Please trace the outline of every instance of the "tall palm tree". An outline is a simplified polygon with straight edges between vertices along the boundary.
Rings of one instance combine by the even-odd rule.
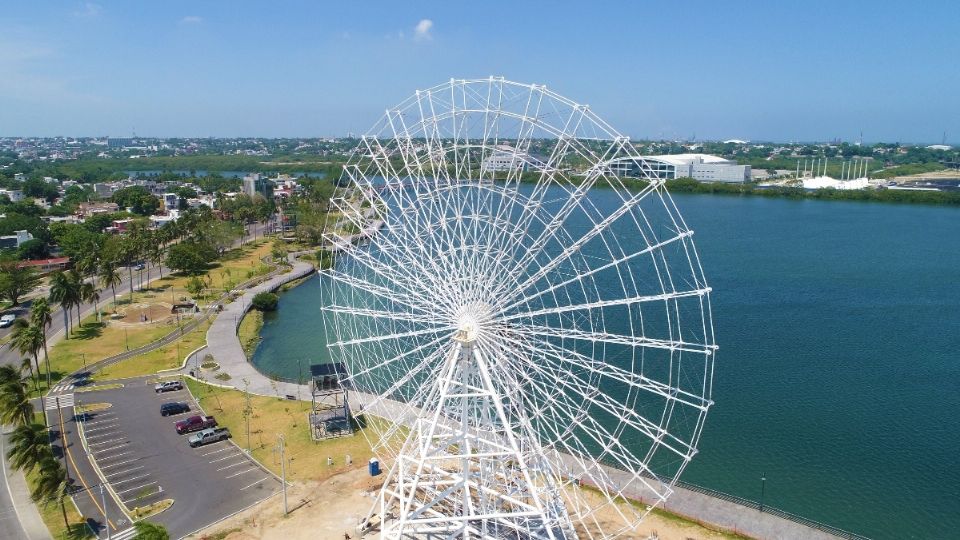
[[[104,261],[100,267],[98,275],[101,287],[105,288],[110,287],[113,295],[114,307],[117,304],[115,287],[123,281],[116,266],[116,263],[112,261]]]
[[[50,445],[50,434],[46,426],[35,423],[16,426],[9,438],[9,447],[6,457],[12,466],[25,472],[30,472],[40,465],[52,452]]]
[[[49,302],[44,298],[39,298],[33,302],[31,314],[31,321],[33,325],[37,326],[41,329],[43,338],[43,348],[45,356],[47,388],[51,387],[51,375],[47,342],[47,330],[52,324],[52,316]]]
[[[0,422],[5,424],[24,425],[32,422],[34,410],[27,389],[27,385],[20,371],[15,366],[3,365],[0,369]]]
[[[69,294],[71,298],[71,304],[76,308],[77,326],[82,327],[81,316],[81,308],[84,301],[83,294],[83,288],[85,281],[81,274],[74,270],[69,270],[67,273],[70,283]]]
[[[100,299],[100,295],[95,285],[89,282],[83,282],[80,290],[80,294],[82,301],[89,302],[93,304],[97,313],[99,323],[99,314],[98,303]]]
[[[46,504],[56,501],[60,504],[64,521],[69,535],[71,531],[65,508],[65,499],[71,494],[71,485],[64,466],[51,454],[38,464],[39,474],[34,488],[31,493],[31,497],[34,501]]]
[[[11,337],[10,346],[14,348],[24,357],[25,363],[30,368],[31,374],[34,378],[36,390],[39,392],[39,376],[41,372],[38,359],[39,353],[43,346],[43,334],[41,328],[23,319],[17,319]],[[33,357],[34,361],[34,366],[30,366],[28,355]]]
[[[69,311],[72,306],[71,284],[70,279],[67,273],[62,271],[58,271],[51,274],[49,300],[60,304],[60,307],[63,312],[64,320],[65,339],[69,339],[70,328],[69,327]]]

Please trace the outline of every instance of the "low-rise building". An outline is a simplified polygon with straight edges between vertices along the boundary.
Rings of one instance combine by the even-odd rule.
[[[18,230],[12,235],[8,235],[0,237],[0,249],[12,249],[20,247],[20,245],[34,238],[31,233],[25,230]]]
[[[11,202],[18,202],[24,199],[24,193],[20,190],[0,189],[0,196],[7,196]]]
[[[69,257],[59,257],[57,258],[53,258],[36,260],[22,261],[16,264],[18,268],[31,267],[36,269],[41,273],[47,273],[60,270],[65,270],[69,265],[70,261]]]
[[[82,202],[77,207],[76,213],[79,217],[84,218],[97,214],[118,212],[120,209],[118,204],[113,202]]]
[[[681,178],[691,178],[704,182],[744,183],[750,181],[751,169],[750,165],[739,165],[734,161],[724,158],[707,154],[674,154],[672,155],[659,155],[623,158],[616,159],[609,164],[611,169],[616,175],[637,178],[658,178],[666,180]]]

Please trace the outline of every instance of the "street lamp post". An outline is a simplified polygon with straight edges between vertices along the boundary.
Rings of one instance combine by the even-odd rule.
[[[761,477],[761,493],[759,505],[759,511],[763,513],[764,505],[765,484],[766,478],[765,473],[763,473]]]

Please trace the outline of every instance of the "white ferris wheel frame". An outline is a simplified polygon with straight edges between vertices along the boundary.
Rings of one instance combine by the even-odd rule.
[[[329,223],[324,239],[339,252],[337,265],[322,272],[330,284],[322,311],[336,339],[328,344],[332,355],[344,361],[363,413],[386,421],[373,423],[371,445],[391,464],[378,505],[383,538],[498,538],[508,530],[518,538],[611,538],[629,532],[651,508],[667,499],[678,476],[695,453],[711,398],[715,350],[709,293],[692,237],[662,181],[630,143],[589,109],[541,86],[493,78],[452,81],[421,91],[387,113],[362,139],[342,175],[355,196],[331,201],[339,220]],[[663,306],[665,335],[652,335],[629,319],[629,331],[609,330],[603,316],[615,310],[651,318],[647,306]],[[669,376],[650,375],[640,363],[618,364],[603,355],[612,350],[669,359]],[[615,193],[618,207],[603,211],[590,200],[590,190],[600,183]],[[629,187],[611,168],[612,163],[632,162],[646,185]],[[652,291],[641,291],[633,267],[645,261],[655,269]],[[642,247],[624,247],[612,230],[625,224],[642,238]],[[658,418],[640,410],[640,395],[664,401],[664,412]],[[552,136],[551,155],[538,159],[529,149]],[[619,526],[603,529],[599,508],[620,518]],[[610,280],[619,280],[621,293],[606,297],[600,290]],[[605,257],[588,257],[580,251],[589,244],[608,250]],[[672,461],[665,473],[653,465],[658,452]],[[572,156],[587,161],[573,173],[565,160]],[[571,231],[574,216],[587,221],[585,229]],[[531,170],[537,179],[521,189],[523,174]],[[625,498],[644,501],[646,508],[620,504]],[[681,415],[690,429],[675,432]],[[638,440],[650,448],[634,456]],[[570,343],[587,344],[590,352],[578,351]],[[680,381],[685,366],[694,383]],[[616,425],[605,424],[593,416],[616,419]],[[491,170],[491,163],[505,163],[505,169]]]

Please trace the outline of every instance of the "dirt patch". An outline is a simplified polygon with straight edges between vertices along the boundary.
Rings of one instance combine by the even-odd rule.
[[[372,479],[364,468],[359,468],[329,478],[321,482],[298,482],[288,489],[288,506],[291,511],[287,518],[283,516],[282,496],[279,495],[188,538],[207,540],[343,540],[345,532],[351,539],[356,540],[355,524],[367,514],[377,499],[385,474]],[[633,539],[657,538],[661,540],[710,540],[731,538],[730,535],[710,530],[669,515],[649,514],[638,528],[622,537]],[[600,523],[615,522],[615,510],[608,508],[599,515]],[[367,539],[380,538],[376,532],[363,537]]]
[[[135,304],[121,308],[119,313],[122,317],[115,318],[114,321],[130,325],[143,324],[147,324],[166,321],[176,316],[171,311],[172,304],[160,302],[161,303],[141,304]]]

